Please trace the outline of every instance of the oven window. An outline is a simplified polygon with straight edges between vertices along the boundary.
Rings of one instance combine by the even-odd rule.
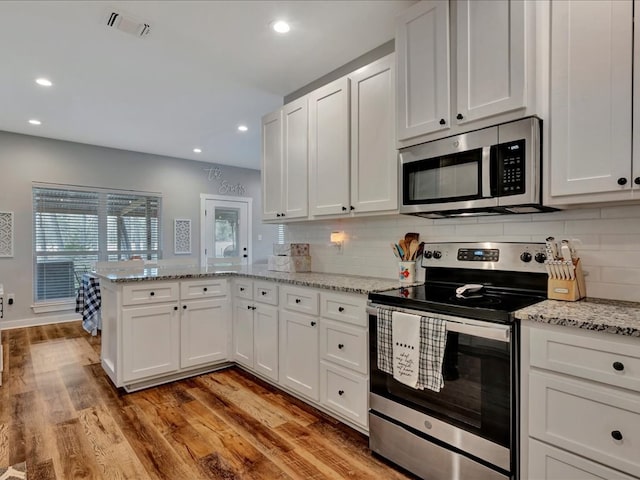
[[[482,148],[452,155],[409,163],[404,166],[405,186],[405,203],[425,203],[453,199],[471,199],[480,197]]]
[[[494,340],[448,331],[443,367],[444,385],[440,392],[413,389],[394,380],[392,376],[377,370],[377,361],[372,377],[372,391],[393,400],[506,447],[510,446],[511,371],[510,344]]]

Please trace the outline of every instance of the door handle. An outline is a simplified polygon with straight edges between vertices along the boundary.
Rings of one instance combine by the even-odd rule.
[[[491,147],[482,147],[482,191],[481,193],[482,197],[487,198],[491,197]]]

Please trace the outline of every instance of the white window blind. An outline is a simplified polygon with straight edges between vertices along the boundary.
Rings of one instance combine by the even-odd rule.
[[[134,257],[156,259],[160,257],[160,218],[161,196],[132,192],[116,192],[109,190],[59,186],[33,186],[34,255],[35,263],[34,298],[36,302],[74,297],[80,276],[99,260],[124,260]]]

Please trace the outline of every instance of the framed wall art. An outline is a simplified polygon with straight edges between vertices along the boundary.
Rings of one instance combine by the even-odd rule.
[[[191,219],[174,219],[174,254],[191,254]]]
[[[14,216],[13,212],[0,212],[0,257],[14,257]]]

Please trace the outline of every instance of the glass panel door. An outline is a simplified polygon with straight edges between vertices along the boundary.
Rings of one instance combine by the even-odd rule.
[[[250,264],[249,240],[249,210],[247,201],[207,199],[205,203],[205,252],[207,265],[233,266]]]

